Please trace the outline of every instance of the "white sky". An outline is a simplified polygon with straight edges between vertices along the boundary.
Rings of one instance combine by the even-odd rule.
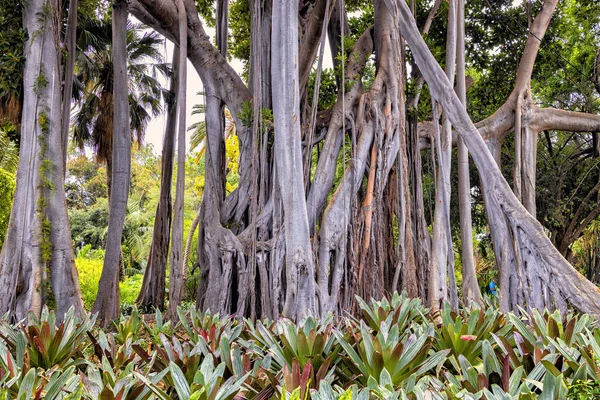
[[[196,94],[203,91],[203,85],[192,63],[188,59],[187,66],[187,71],[186,122],[187,127],[204,119],[204,115],[191,115],[192,110],[194,105],[204,103],[204,97]],[[162,142],[166,121],[165,114],[162,114],[157,117],[152,119],[148,124],[145,136],[145,143],[153,146],[155,154],[160,154],[162,147]],[[171,62],[174,46],[168,39],[163,47],[163,57],[166,62]],[[324,68],[331,68],[333,64],[327,39],[324,57]],[[239,60],[234,59],[230,63],[234,70],[241,74],[243,66]],[[215,30],[205,26],[206,32],[211,38],[211,41],[214,43]],[[186,137],[187,141],[186,150],[189,150],[189,138],[191,132],[187,132]],[[164,87],[168,87],[168,83],[163,80],[162,83]]]

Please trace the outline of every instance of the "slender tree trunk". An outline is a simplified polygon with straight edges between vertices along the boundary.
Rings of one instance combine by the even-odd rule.
[[[43,305],[51,302],[55,304],[59,318],[72,306],[78,314],[83,314],[83,305],[75,266],[64,192],[64,164],[61,125],[61,80],[58,36],[59,4],[55,1],[46,2],[33,0],[24,4],[23,17],[24,26],[30,33],[24,51],[26,60],[24,70],[24,100],[22,114],[19,167],[17,173],[17,184],[7,233],[0,258],[0,313],[8,313],[13,320],[22,320],[30,310],[38,315]]]
[[[99,284],[98,295],[91,312],[98,313],[98,318],[105,327],[119,316],[120,307],[119,286],[118,282],[119,270],[119,258],[121,254],[121,243],[123,227],[127,210],[130,179],[131,141],[129,117],[127,65],[126,34],[127,16],[127,4],[123,1],[119,1],[113,4],[112,25],[114,82],[113,86],[114,100],[114,123],[112,163],[112,180],[110,200],[108,233],[104,264]]]
[[[471,202],[469,166],[469,156],[468,151],[462,139],[458,137],[457,142],[458,166],[458,186],[459,208],[461,239],[461,252],[463,283],[462,284],[462,294],[464,303],[467,305],[471,303],[482,304],[481,294],[477,278],[474,260],[473,237],[471,211]],[[458,0],[457,17],[457,80],[456,91],[462,105],[466,108],[465,60],[465,41],[464,0]]]
[[[437,177],[433,233],[433,248],[430,271],[430,295],[429,304],[433,311],[437,310],[443,301],[449,300],[455,310],[458,306],[456,286],[453,265],[453,253],[450,226],[450,204],[451,188],[450,179],[452,140],[451,124],[448,118],[448,112],[444,110],[441,136],[436,138],[438,152],[437,156],[439,167]],[[450,83],[454,82],[454,78],[456,55],[457,26],[456,21],[456,0],[449,0],[448,30],[446,48],[445,72]],[[434,125],[438,129],[437,111],[437,105],[434,101]],[[446,285],[447,275],[451,286]],[[436,129],[436,136],[440,130]]]
[[[172,213],[172,203],[171,194],[173,170],[174,149],[177,121],[177,80],[175,76],[179,71],[179,52],[174,50],[173,59],[173,76],[170,83],[170,91],[174,96],[168,109],[167,118],[162,150],[162,163],[160,196],[155,216],[152,243],[142,284],[136,303],[146,308],[154,307],[160,310],[164,310],[165,279],[169,250]]]
[[[276,0],[273,5],[272,64],[272,79],[274,114],[276,164],[285,217],[284,222],[286,253],[286,276],[287,284],[286,297],[283,315],[297,320],[316,312],[314,273],[312,254],[309,238],[309,227],[302,175],[302,151],[300,139],[300,102],[298,64],[298,2],[293,0]]]
[[[63,158],[66,166],[68,141],[70,122],[71,103],[74,77],[74,69],[76,53],[76,36],[78,12],[77,8],[78,4],[78,0],[69,0],[68,16],[64,40],[67,54],[66,63],[64,71],[64,81],[62,105],[62,132]]]
[[[183,238],[184,206],[186,139],[186,101],[187,67],[187,18],[184,0],[177,0],[177,5],[179,17],[179,59],[177,104],[178,114],[177,164],[176,195],[175,200],[172,233],[172,243],[170,261],[170,270],[169,293],[168,318],[177,320],[177,308],[183,299],[187,269],[183,262]]]
[[[216,39],[217,47],[222,55],[226,57],[227,53],[228,37],[228,12],[229,0],[218,0],[217,3],[217,11],[216,9],[217,22]],[[187,30],[187,24],[186,27]]]

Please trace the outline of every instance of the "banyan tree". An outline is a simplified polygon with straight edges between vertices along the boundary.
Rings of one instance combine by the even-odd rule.
[[[514,89],[503,105],[491,116],[474,124],[466,113],[465,42],[465,6],[463,0],[447,0],[444,70],[424,42],[441,2],[435,1],[424,24],[416,25],[414,0],[372,0],[374,21],[349,41],[349,6],[342,0],[249,0],[250,52],[246,81],[227,61],[229,0],[216,0],[216,42],[209,36],[192,0],[127,0],[128,12],[178,46],[183,44],[178,57],[187,57],[202,80],[205,100],[206,136],[205,190],[199,215],[198,264],[201,273],[196,302],[200,310],[272,319],[282,316],[296,318],[354,309],[356,296],[379,298],[395,290],[405,290],[409,296],[422,298],[435,310],[443,302],[482,302],[473,256],[469,167],[469,154],[479,176],[500,279],[500,307],[506,311],[519,306],[566,309],[569,304],[583,312],[600,315],[600,290],[572,267],[550,241],[535,215],[537,134],[548,129],[582,132],[600,131],[600,116],[535,106],[530,84],[535,60],[558,0],[545,0],[532,16],[527,39],[517,67]],[[225,141],[224,137],[226,108],[235,122],[240,148],[240,183],[232,193],[226,194]],[[431,233],[424,213],[422,152],[426,148],[435,160],[435,205]],[[318,103],[325,51],[331,51],[336,77],[336,100],[322,110]],[[499,149],[507,137],[515,139],[512,188],[499,170]],[[459,196],[461,247],[454,249],[450,228],[450,197]],[[186,273],[181,259],[182,238],[173,233],[177,255],[171,257],[171,277]],[[432,102],[429,122],[417,121],[410,111],[419,105],[419,97]],[[452,193],[450,179],[454,145],[458,156],[458,193]],[[455,277],[454,250],[460,251],[463,281],[460,294]],[[142,296],[161,308],[163,292]],[[164,282],[145,286],[145,290],[164,290]],[[164,252],[155,268],[166,268]],[[180,278],[170,292],[177,293],[182,284]],[[181,68],[178,79],[185,80],[185,70]],[[409,77],[413,90],[407,92]],[[430,96],[419,96],[427,89]],[[164,272],[155,278],[164,280]]]

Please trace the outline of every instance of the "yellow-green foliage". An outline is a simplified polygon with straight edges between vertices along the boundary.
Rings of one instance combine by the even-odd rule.
[[[14,176],[0,168],[0,248],[3,243],[9,220],[12,202],[12,199],[15,187],[15,180]]]
[[[84,304],[87,310],[90,310],[93,305],[96,298],[99,283],[103,265],[103,259],[99,258],[94,258],[76,257],[76,263],[79,275],[79,280]],[[124,281],[120,283],[120,299],[121,303],[133,304],[139,292],[142,281],[142,275],[138,274],[130,277],[126,277]]]

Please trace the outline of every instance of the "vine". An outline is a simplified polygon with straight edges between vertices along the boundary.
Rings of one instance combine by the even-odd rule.
[[[53,249],[50,236],[52,226],[50,221],[47,216],[47,194],[56,188],[51,178],[52,174],[53,164],[46,156],[48,149],[48,142],[50,130],[50,121],[45,111],[41,111],[38,116],[38,121],[40,129],[40,134],[38,137],[39,153],[41,161],[40,166],[40,186],[42,194],[39,198],[36,211],[41,221],[41,240],[40,244],[41,262],[43,263],[45,270],[41,288],[43,291],[46,302],[50,307],[54,302],[54,297],[51,286],[50,277],[50,266]],[[39,77],[44,75],[41,72],[35,83],[43,81]]]

